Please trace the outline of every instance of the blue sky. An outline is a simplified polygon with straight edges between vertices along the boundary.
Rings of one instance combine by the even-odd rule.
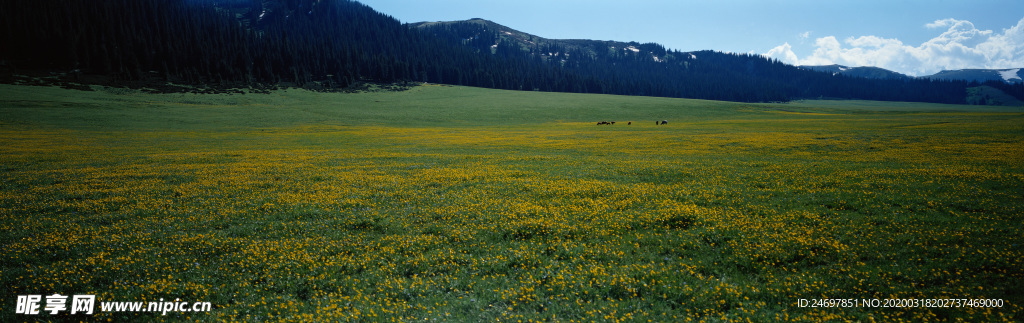
[[[403,22],[444,21],[484,18],[524,32],[555,39],[584,39],[653,42],[681,51],[712,50],[767,55],[792,64],[811,65],[840,64],[852,66],[877,66],[912,75],[932,74],[944,69],[981,68],[1024,68],[1024,0],[984,0],[962,1],[940,0],[861,0],[857,1],[835,0],[758,1],[752,0],[684,1],[652,0],[616,1],[594,0],[526,0],[504,1],[455,0],[359,0],[364,3]]]

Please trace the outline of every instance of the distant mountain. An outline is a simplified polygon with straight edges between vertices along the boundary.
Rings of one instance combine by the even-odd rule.
[[[590,56],[607,54],[614,55],[618,52],[622,54],[634,54],[640,57],[656,62],[660,62],[665,58],[666,49],[659,44],[615,41],[604,41],[580,39],[550,39],[516,30],[489,20],[477,18],[463,21],[433,22],[423,22],[408,24],[412,27],[437,34],[439,30],[453,31],[462,36],[468,36],[462,42],[471,45],[478,45],[491,46],[493,54],[502,42],[508,42],[523,51],[534,52],[544,60],[566,60],[569,52],[577,51]],[[468,33],[454,30],[459,25],[479,26],[479,30],[470,28]],[[552,48],[561,48],[565,51],[544,51]],[[497,38],[487,37],[489,33],[496,33]],[[685,53],[691,58],[695,58],[694,53]]]
[[[799,66],[799,68],[844,75],[856,77],[860,77],[874,79],[910,79],[914,77],[885,69],[876,67],[863,66],[861,67],[851,67],[840,65],[825,65],[821,66]]]
[[[929,79],[936,80],[978,82],[977,86],[968,87],[966,103],[974,105],[987,105],[1020,106],[1024,100],[1024,83],[1022,79],[1024,75],[1024,69],[971,69],[948,71],[943,71],[934,75],[914,77],[877,67],[851,67],[840,65],[825,65],[821,66],[799,66],[799,68],[840,75],[876,79],[897,79],[901,80],[920,79]]]
[[[917,78],[940,80],[976,82],[981,83],[992,81],[1010,83],[1020,83],[1024,82],[1024,69],[1020,68],[1013,69],[977,69],[945,70],[933,75],[922,76]],[[912,79],[914,77],[885,69],[876,67],[865,66],[859,67],[851,67],[833,64],[835,65],[807,66],[799,66],[799,68],[835,74],[876,79]]]
[[[988,81],[996,81],[1010,83],[1024,83],[1024,69],[1019,68],[1013,69],[973,69],[951,70],[945,70],[933,75],[923,76],[923,78],[942,80],[958,80],[973,81],[981,83]]]
[[[966,82],[939,81],[915,79],[893,72],[875,68],[855,68],[852,75],[817,71],[806,68],[800,68],[758,55],[725,53],[713,51],[688,52],[669,50],[658,44],[650,43],[572,39],[550,39],[519,31],[488,20],[478,18],[462,21],[409,23],[412,28],[472,49],[481,55],[511,58],[548,64],[560,69],[594,77],[594,82],[570,85],[586,92],[677,97],[756,102],[790,100],[794,98],[854,98],[876,100],[965,103]]]

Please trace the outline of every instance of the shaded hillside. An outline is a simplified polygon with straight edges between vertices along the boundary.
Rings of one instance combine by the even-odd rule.
[[[502,89],[676,97],[755,102],[784,101],[799,98],[832,98],[953,103],[964,103],[968,82],[923,80],[875,80],[802,70],[762,56],[704,51],[683,53],[650,43],[579,40],[552,40],[519,32],[482,19],[464,22],[405,25],[358,2],[346,0],[220,0],[198,1],[174,0],[135,1],[131,0],[69,1],[45,0],[33,2],[0,2],[0,80],[17,83],[25,74],[46,75],[74,84],[93,83],[164,89],[167,83],[218,88],[297,86],[311,89],[336,90],[361,82],[429,82]]]
[[[29,2],[0,2],[0,62],[7,77],[41,71],[66,76],[72,81],[105,82],[113,85],[150,86],[167,82],[218,87],[275,86],[297,86],[315,89],[343,88],[360,81],[386,82],[418,81],[500,88],[519,88],[525,79],[545,80],[542,90],[569,90],[558,85],[573,82],[580,78],[549,66],[480,56],[465,48],[410,29],[394,19],[357,2],[344,0],[234,1],[184,1],[176,0],[142,1],[125,0],[73,1],[44,0]]]
[[[1024,101],[990,85],[984,85],[975,87],[968,88],[968,104],[979,105],[1010,106],[1014,106],[1019,107],[1024,106]]]

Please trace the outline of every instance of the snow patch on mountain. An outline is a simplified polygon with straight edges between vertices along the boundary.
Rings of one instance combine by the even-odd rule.
[[[999,73],[1003,79],[1007,82],[1011,82],[1012,79],[1016,79],[1020,80],[1021,78],[1018,74],[1021,69],[1017,68],[1019,69],[1011,69],[999,71]]]

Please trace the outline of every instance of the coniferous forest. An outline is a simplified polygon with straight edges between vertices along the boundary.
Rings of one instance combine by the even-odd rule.
[[[762,56],[709,51],[685,52],[669,50],[658,44],[632,44],[631,50],[609,50],[606,43],[595,41],[567,41],[528,46],[501,38],[497,30],[484,24],[464,22],[417,28],[352,0],[39,0],[35,1],[0,1],[0,81],[10,82],[18,75],[47,72],[74,82],[141,87],[167,83],[225,88],[261,88],[292,86],[318,90],[344,89],[360,82],[426,82],[502,89],[676,97],[751,102],[785,101],[803,98],[824,98],[951,103],[966,103],[966,89],[979,84],[960,81],[942,81],[923,79],[866,79],[800,69]],[[994,83],[1005,92],[1024,99],[1024,87]]]

